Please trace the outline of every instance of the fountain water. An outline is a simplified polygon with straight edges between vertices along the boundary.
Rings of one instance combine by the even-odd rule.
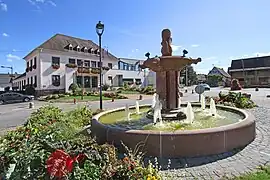
[[[200,96],[202,97],[200,97],[201,103],[201,109],[204,110],[205,110],[206,106],[205,101],[205,97],[202,93]]]
[[[187,104],[187,108],[186,112],[187,120],[186,118],[187,123],[192,124],[194,120],[194,114],[191,103],[189,101]]]
[[[130,120],[130,113],[128,104],[126,104],[125,109],[125,113],[127,120]]]
[[[136,109],[136,114],[140,114],[139,105],[139,101],[136,101],[136,107],[135,105]]]
[[[216,116],[217,115],[216,104],[215,106],[215,102],[211,97],[210,102],[210,112],[212,116]]]
[[[154,112],[153,113],[153,123],[155,124],[157,123],[157,119],[159,119],[159,120],[162,125],[162,114],[161,116],[162,105],[159,99],[159,95],[158,94],[154,94],[153,97],[154,97],[152,107]]]
[[[181,98],[179,96],[178,103],[178,109],[182,108],[181,107]]]

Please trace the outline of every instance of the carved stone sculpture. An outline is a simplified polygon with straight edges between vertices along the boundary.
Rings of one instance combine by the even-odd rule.
[[[172,42],[171,33],[169,29],[164,29],[162,32],[162,40],[161,44],[162,46],[161,50],[162,56],[172,56],[172,49],[171,44]]]

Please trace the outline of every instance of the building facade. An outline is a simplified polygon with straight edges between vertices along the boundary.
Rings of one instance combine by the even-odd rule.
[[[99,47],[91,41],[77,38],[60,34],[57,34],[35,49],[23,58],[26,60],[26,73],[13,81],[19,90],[24,90],[27,85],[35,87],[37,95],[44,95],[54,93],[61,93],[70,91],[70,87],[72,83],[76,83],[82,88],[94,90],[100,87],[99,67],[102,66],[102,84],[106,84],[110,86],[121,86],[126,82],[132,82],[138,84],[143,84],[149,73],[148,73],[138,68],[142,60],[119,58],[117,58],[103,48],[101,54],[99,51]],[[99,60],[100,54],[102,57],[101,65]]]
[[[233,60],[232,59],[231,66],[229,69],[229,73],[231,74],[232,79],[238,79],[240,84],[245,87],[270,87],[270,56],[264,56],[262,57],[256,57],[243,59]]]

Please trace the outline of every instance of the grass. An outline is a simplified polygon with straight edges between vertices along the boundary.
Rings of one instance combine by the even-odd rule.
[[[59,98],[59,99],[51,100],[49,101],[58,102],[73,102],[74,99],[78,100],[77,101],[99,101],[99,98],[101,97],[97,96],[85,96],[87,95],[83,96],[83,100],[81,98],[81,96],[67,96]],[[105,100],[111,100],[111,98],[105,97],[103,95],[102,99]]]
[[[258,171],[246,174],[238,177],[232,178],[229,180],[270,180],[270,166],[263,166],[265,167],[260,167]]]

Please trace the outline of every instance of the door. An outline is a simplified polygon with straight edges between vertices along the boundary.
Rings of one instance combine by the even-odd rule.
[[[123,75],[117,75],[118,77],[118,86],[123,86]]]

